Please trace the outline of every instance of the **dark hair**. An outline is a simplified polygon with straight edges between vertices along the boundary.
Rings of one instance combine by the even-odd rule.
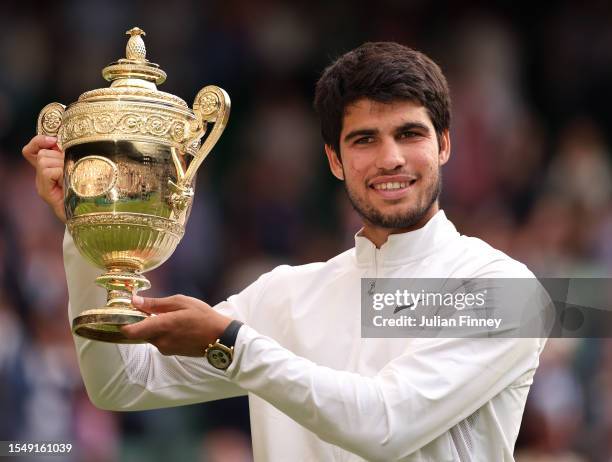
[[[368,98],[378,102],[387,103],[404,100],[412,100],[421,104],[425,107],[430,117],[439,140],[443,131],[450,127],[450,96],[447,82],[439,66],[423,53],[393,42],[369,42],[343,55],[326,68],[316,85],[314,106],[321,120],[321,129],[323,140],[339,154],[339,140],[346,107],[361,98]]]

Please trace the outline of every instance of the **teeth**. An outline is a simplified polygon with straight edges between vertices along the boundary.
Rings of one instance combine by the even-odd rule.
[[[388,182],[386,183],[382,183],[376,184],[374,185],[374,189],[381,190],[389,190],[402,189],[407,187],[407,183],[405,182]]]

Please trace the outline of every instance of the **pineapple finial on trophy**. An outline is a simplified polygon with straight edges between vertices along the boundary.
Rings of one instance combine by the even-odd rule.
[[[131,35],[126,46],[126,58],[131,60],[142,61],[146,61],[146,48],[143,40],[141,36],[145,36],[146,34],[143,30],[138,27],[134,27],[126,32],[126,35]]]
[[[157,64],[153,63],[146,59],[146,48],[142,36],[146,35],[144,31],[138,27],[134,27],[126,32],[129,37],[126,47],[126,57],[118,60],[110,64],[103,69],[102,74],[105,79],[111,82],[111,87],[128,86],[133,86],[147,88],[152,90],[156,89],[155,85],[160,85],[166,80],[166,74]]]

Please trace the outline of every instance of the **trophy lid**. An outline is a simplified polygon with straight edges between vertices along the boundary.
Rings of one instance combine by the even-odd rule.
[[[140,27],[134,27],[126,32],[129,37],[126,47],[126,57],[111,63],[102,70],[102,77],[111,83],[110,87],[92,90],[84,93],[79,97],[78,102],[106,101],[119,98],[123,100],[142,99],[147,102],[156,102],[184,109],[188,108],[186,102],[177,96],[157,90],[157,86],[163,83],[166,79],[167,75],[158,65],[146,59],[146,48],[143,38],[146,34]]]
[[[105,67],[102,72],[103,77],[112,84],[108,87],[87,91],[80,96],[77,101],[66,107],[58,103],[53,103],[44,108],[39,117],[39,123],[45,123],[54,129],[64,150],[80,144],[102,141],[150,142],[175,148],[180,152],[194,155],[198,149],[206,128],[204,120],[187,106],[186,102],[177,96],[158,90],[157,86],[165,81],[166,73],[156,64],[146,60],[146,48],[142,38],[145,34],[142,29],[135,27],[126,32],[129,37],[126,48],[126,57],[118,60]]]

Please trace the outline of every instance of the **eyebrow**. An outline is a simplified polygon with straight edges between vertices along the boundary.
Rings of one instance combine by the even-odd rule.
[[[397,134],[407,131],[414,130],[419,130],[424,132],[428,134],[430,130],[428,126],[420,122],[408,122],[404,124],[403,124],[395,129],[394,128],[394,133]]]
[[[420,122],[407,122],[395,128],[393,131],[394,134],[398,134],[406,131],[413,130],[420,130],[429,133],[430,130],[428,126]],[[357,129],[350,132],[344,137],[344,142],[347,142],[354,138],[361,136],[373,136],[379,133],[379,129],[363,128],[361,129]]]
[[[371,136],[375,135],[379,133],[379,130],[375,129],[358,129],[350,132],[344,137],[344,142],[347,142],[354,138],[361,136]]]

